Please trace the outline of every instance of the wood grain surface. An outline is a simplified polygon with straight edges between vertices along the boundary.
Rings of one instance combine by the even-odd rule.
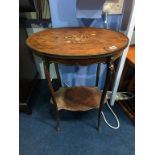
[[[135,45],[133,45],[129,47],[129,52],[128,50],[127,58],[130,62],[131,64],[135,65]]]
[[[58,110],[64,109],[72,111],[82,111],[89,110],[95,108],[99,108],[100,101],[101,97],[101,91],[95,87],[87,87],[82,86],[80,87],[62,88],[55,92],[55,97],[57,104]],[[51,101],[52,103],[52,100]]]
[[[27,40],[27,45],[35,51],[42,54],[48,55],[73,57],[80,56],[84,57],[85,56],[92,56],[109,54],[113,54],[116,52],[121,51],[126,47],[128,43],[128,39],[123,33],[112,31],[113,30],[94,28],[59,28],[55,29],[48,29],[32,34]]]

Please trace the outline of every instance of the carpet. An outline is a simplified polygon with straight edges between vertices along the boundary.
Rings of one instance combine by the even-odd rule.
[[[96,129],[97,123],[97,117],[98,111],[94,109],[86,112],[70,112],[64,110],[60,112],[61,119],[60,124],[61,129],[60,132],[56,132],[55,127],[55,111],[53,106],[50,102],[50,95],[48,90],[46,81],[39,83],[33,96],[31,100],[32,104],[32,115],[28,115],[24,113],[19,113],[19,147],[20,145],[19,151],[20,155],[134,155],[135,149],[135,129],[131,122],[119,106],[116,104],[112,107],[118,117],[120,121],[120,128],[117,130],[112,129],[107,126],[103,120],[101,120],[101,130],[99,133]],[[103,110],[108,120],[114,125],[116,123],[114,118],[107,107],[106,105]]]

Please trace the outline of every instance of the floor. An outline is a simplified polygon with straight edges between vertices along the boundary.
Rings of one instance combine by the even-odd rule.
[[[120,128],[117,130],[112,129],[107,126],[103,120],[101,124],[102,128],[101,132],[97,132],[96,128],[97,120],[97,110],[93,110],[86,112],[75,112],[61,111],[61,128],[60,132],[56,132],[55,127],[55,116],[54,109],[53,105],[49,102],[50,96],[48,91],[47,84],[44,80],[44,82],[39,83],[31,102],[33,103],[33,111],[32,115],[28,115],[24,113],[20,113],[19,127],[20,129],[19,137],[20,147],[20,155],[134,155],[135,147],[135,129],[131,122],[119,106],[116,103],[113,108],[118,117],[120,121]],[[115,126],[115,121],[113,117],[106,106],[103,110],[104,111],[109,121],[111,121]]]

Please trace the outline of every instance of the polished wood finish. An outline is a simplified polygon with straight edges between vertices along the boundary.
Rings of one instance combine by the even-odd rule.
[[[62,88],[61,88],[53,94],[55,94],[55,99],[57,103],[58,109],[59,110],[63,109],[73,111],[84,111],[89,110],[95,108],[99,108],[99,106],[101,95],[101,91],[95,87],[86,87],[82,86],[80,87]]]
[[[128,42],[128,38],[122,33],[117,32],[106,29],[90,28],[60,28],[56,29],[47,29],[40,32],[34,34],[27,39],[27,45],[33,49],[39,54],[41,54],[59,57],[60,58],[64,58],[65,56],[73,58],[74,57],[90,57],[103,56],[113,54],[117,52],[117,51],[121,51],[127,46]]]
[[[93,108],[98,108],[98,124],[97,128],[100,129],[100,121],[101,111],[105,102],[106,98],[106,93],[109,87],[109,84],[113,70],[113,66],[114,60],[120,56],[126,47],[128,43],[128,38],[124,34],[110,30],[106,29],[88,28],[60,28],[58,29],[48,29],[34,34],[27,39],[27,45],[32,49],[34,53],[41,57],[44,62],[45,72],[46,78],[48,82],[48,86],[52,97],[51,102],[55,105],[56,111],[56,116],[57,122],[56,129],[59,130],[60,128],[60,123],[59,110],[64,109],[74,111],[82,111],[89,110]],[[101,92],[96,88],[84,87],[64,88],[60,88],[55,92],[51,84],[51,81],[49,69],[49,63],[55,63],[56,71],[58,77],[60,78],[59,72],[57,64],[60,63],[68,65],[87,65],[95,63],[107,63],[107,71],[106,80],[103,91]],[[98,85],[100,69],[100,65],[98,65],[96,83]]]
[[[51,94],[51,97],[56,109],[56,118],[57,122],[56,129],[58,132],[60,128],[60,117],[58,112],[58,108],[54,95],[54,90],[51,83],[50,73],[49,69],[50,65],[49,66],[49,61],[45,60],[44,61],[44,65],[45,75],[48,82],[48,86]]]
[[[134,94],[135,90],[135,45],[130,45],[129,50],[127,55],[127,59],[123,72],[119,88],[120,92],[122,89],[126,89],[124,90],[128,92],[133,92]],[[134,109],[135,103],[135,99],[131,99],[133,100],[123,101],[119,101],[119,104],[123,110],[135,125],[135,107]],[[127,79],[126,75],[127,76],[127,72],[130,76]],[[131,75],[131,71],[132,69],[133,73]]]
[[[129,50],[127,56],[128,61],[133,65],[135,65],[135,45],[131,45],[129,48]]]

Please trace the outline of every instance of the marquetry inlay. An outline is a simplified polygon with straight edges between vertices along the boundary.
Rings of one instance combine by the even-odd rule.
[[[95,33],[91,33],[89,34],[83,34],[79,35],[75,34],[69,36],[65,36],[65,42],[68,43],[86,43],[92,39],[94,39],[96,34]]]

